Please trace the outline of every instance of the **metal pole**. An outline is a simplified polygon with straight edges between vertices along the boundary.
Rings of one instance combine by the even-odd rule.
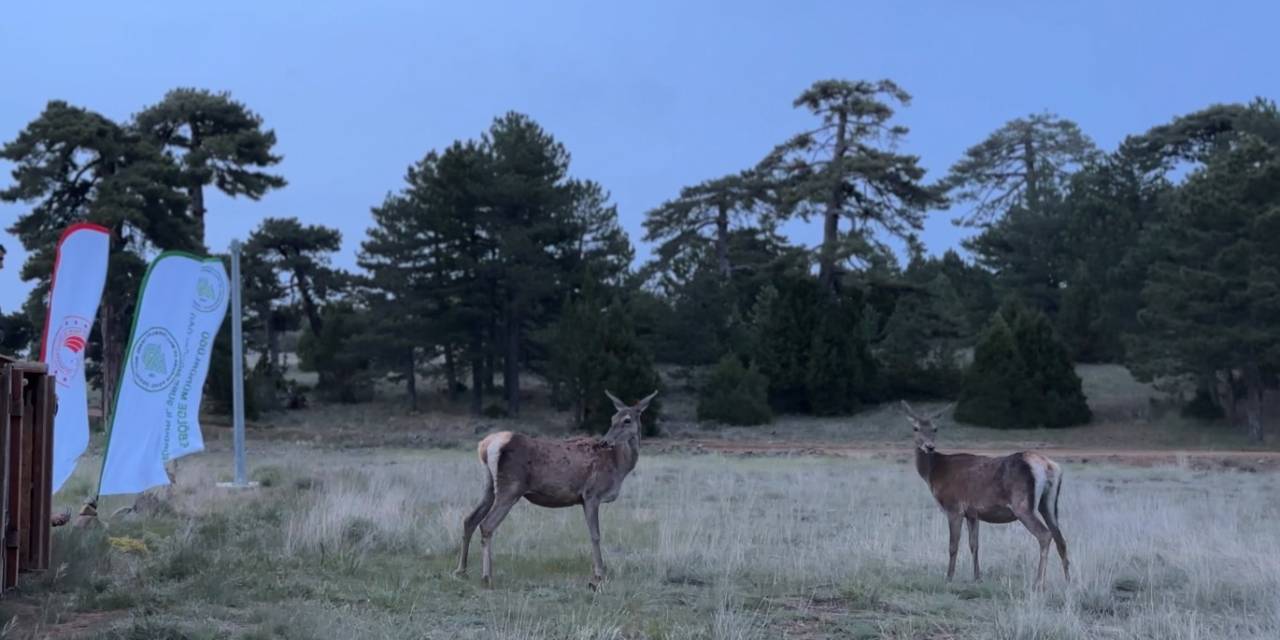
[[[234,485],[241,487],[248,486],[245,456],[245,437],[243,383],[244,379],[240,264],[241,244],[238,240],[233,240],[230,247],[231,255],[231,302],[232,366],[233,424],[234,459]]]

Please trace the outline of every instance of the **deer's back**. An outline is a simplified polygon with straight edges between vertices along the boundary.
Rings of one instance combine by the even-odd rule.
[[[592,438],[582,438],[567,440],[547,439],[513,433],[503,448],[498,459],[496,484],[518,490],[529,501],[544,507],[564,507],[581,504],[584,493],[588,491],[597,473],[611,458],[610,446]]]
[[[1022,452],[1008,456],[994,457],[965,454],[940,455],[940,459],[935,462],[929,481],[931,490],[942,508],[947,511],[995,523],[1011,522],[1016,519],[1011,506],[1029,503],[1034,493],[1034,478]]]

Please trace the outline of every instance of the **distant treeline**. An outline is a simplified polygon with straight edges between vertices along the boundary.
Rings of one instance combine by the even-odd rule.
[[[605,186],[571,174],[569,151],[527,115],[504,114],[476,138],[428,152],[384,201],[375,205],[356,274],[332,267],[340,232],[292,218],[267,218],[245,243],[246,329],[250,348],[261,355],[250,378],[255,408],[268,408],[298,394],[281,377],[281,336],[301,332],[298,350],[303,366],[320,374],[316,392],[339,402],[367,401],[378,379],[401,380],[416,407],[423,373],[445,382],[443,393],[480,413],[519,414],[523,375],[536,374],[550,384],[552,401],[583,425],[602,427],[611,411],[604,388],[632,401],[660,385],[654,362],[699,366],[699,418],[741,424],[767,422],[775,412],[839,415],[897,397],[958,398],[957,418],[1000,427],[1066,426],[1090,420],[1071,362],[1124,362],[1142,379],[1186,383],[1195,415],[1243,421],[1256,438],[1262,435],[1262,399],[1280,365],[1280,114],[1272,101],[1210,106],[1100,151],[1074,122],[1046,113],[1013,120],[980,140],[942,178],[928,179],[917,157],[898,151],[909,131],[894,120],[909,94],[892,82],[818,81],[793,102],[813,116],[813,124],[735,173],[688,186],[646,215],[644,240],[654,244],[653,259],[633,269],[634,252]],[[0,199],[32,206],[10,228],[30,253],[21,275],[36,284],[26,308],[3,317],[4,349],[27,348],[41,326],[55,241],[66,224],[88,220],[109,227],[114,241],[106,299],[90,345],[91,377],[109,388],[115,376],[145,257],[163,249],[204,250],[205,188],[255,199],[286,182],[273,172],[275,136],[250,109],[224,94],[180,88],[123,123],[56,100],[0,151],[16,168]],[[977,233],[964,244],[971,258],[927,255],[917,237],[928,213],[950,209]],[[777,232],[782,223],[796,218],[822,226],[822,241],[815,249],[793,245]]]

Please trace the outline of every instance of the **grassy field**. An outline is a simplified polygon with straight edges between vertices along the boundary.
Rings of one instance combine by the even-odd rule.
[[[434,404],[417,414],[391,403],[346,407],[325,406],[275,416],[250,428],[251,467],[261,489],[232,493],[213,486],[231,471],[227,431],[206,420],[210,451],[179,461],[177,486],[140,503],[139,513],[109,515],[130,501],[108,497],[101,506],[103,529],[55,528],[54,571],[30,578],[0,604],[0,638],[206,639],[401,638],[1044,638],[1280,638],[1280,475],[1169,464],[1147,468],[1107,464],[1067,464],[1060,518],[1072,552],[1074,580],[1065,582],[1054,557],[1046,592],[1030,589],[1038,548],[1018,524],[983,527],[984,582],[970,583],[964,545],[956,583],[945,583],[946,526],[924,483],[902,459],[910,433],[898,413],[882,408],[843,420],[785,419],[765,428],[709,430],[690,421],[691,400],[675,388],[667,396],[666,438],[644,442],[644,455],[617,502],[602,511],[603,545],[611,579],[599,594],[588,589],[589,545],[581,511],[518,506],[495,536],[496,589],[480,588],[478,543],[474,546],[470,579],[452,578],[462,518],[479,497],[484,475],[472,448],[480,435],[501,427],[548,434],[563,433],[563,415],[535,410],[519,421],[468,419],[455,407]],[[1231,449],[1246,446],[1233,430],[1188,424],[1175,417],[1144,414],[1146,391],[1112,369],[1101,368],[1085,376],[1099,421],[1091,427],[1047,432],[1003,432],[947,424],[939,439],[944,448],[981,445]],[[880,459],[808,455],[750,456],[698,454],[698,439],[745,443],[863,444],[897,453]],[[98,443],[56,500],[59,509],[72,510],[92,490],[102,443]]]
[[[1280,638],[1279,477],[1272,474],[1091,466],[1068,469],[1061,509],[1076,574],[1068,585],[1055,564],[1045,593],[1029,589],[1037,550],[1031,537],[1016,525],[983,528],[984,583],[945,583],[946,528],[922,481],[905,465],[818,457],[785,459],[679,455],[644,457],[618,500],[603,511],[604,547],[612,578],[600,594],[588,590],[589,549],[580,511],[517,507],[495,537],[497,589],[483,590],[475,573],[465,581],[451,576],[463,515],[478,495],[483,471],[470,455],[459,451],[341,450],[293,445],[265,445],[254,452],[259,490],[232,494],[211,485],[231,465],[224,451],[183,460],[177,487],[167,501],[146,513],[109,518],[106,530],[56,529],[55,571],[35,579],[6,608],[21,619],[4,637],[218,638]],[[104,513],[123,503],[108,500]]]

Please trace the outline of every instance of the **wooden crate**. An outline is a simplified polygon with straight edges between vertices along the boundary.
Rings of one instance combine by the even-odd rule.
[[[56,410],[55,383],[47,374],[44,363],[17,361],[0,355],[0,447],[0,464],[3,468],[0,504],[3,508],[3,551],[0,555],[0,575],[3,591],[16,586],[20,573],[47,570],[50,563],[50,547],[52,492],[53,415]]]

